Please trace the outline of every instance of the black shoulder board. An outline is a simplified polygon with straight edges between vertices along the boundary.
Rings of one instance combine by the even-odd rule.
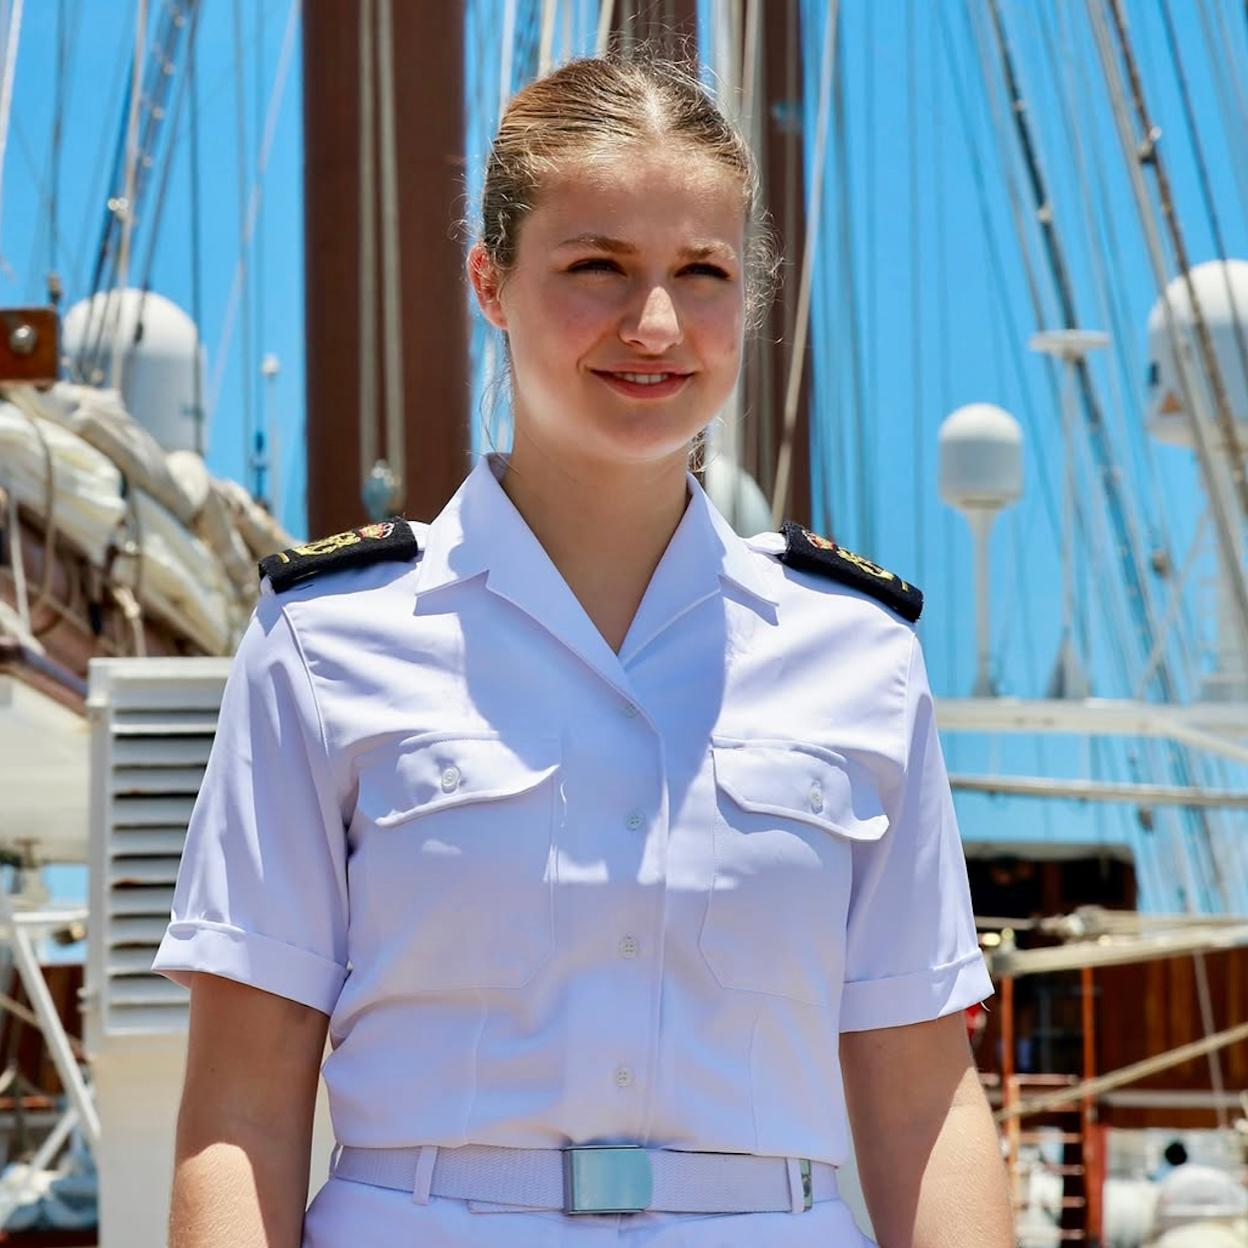
[[[779,557],[781,562],[799,569],[827,576],[874,597],[911,622],[918,621],[923,605],[922,592],[882,567],[791,521],[784,521],[781,531],[786,540],[786,549]]]
[[[410,525],[403,519],[396,517],[390,520],[363,526],[265,557],[257,564],[261,578],[268,577],[275,592],[280,592],[298,582],[323,572],[385,560],[403,560],[413,558],[419,553],[419,545]]]

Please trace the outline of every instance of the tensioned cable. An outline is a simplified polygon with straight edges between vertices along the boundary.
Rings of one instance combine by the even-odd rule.
[[[3,76],[0,80],[0,206],[3,206],[3,177],[16,64],[22,24],[23,0],[13,0],[5,39]]]
[[[1170,0],[1162,0],[1160,5],[1165,32],[1178,87],[1187,130],[1197,170],[1198,182],[1215,245],[1218,258],[1221,262],[1224,285],[1231,312],[1235,343],[1245,386],[1248,389],[1248,339],[1245,335],[1244,320],[1237,303],[1234,288],[1227,265],[1228,255],[1220,218],[1212,191],[1207,164],[1191,100],[1187,77],[1183,65],[1174,28]]]
[[[95,166],[89,183],[90,193],[84,198],[84,212],[76,237],[84,240],[88,237],[91,218],[107,191],[105,182],[110,152],[115,155],[115,144],[109,145],[109,135],[112,119],[118,115],[122,95],[128,80],[125,72],[127,59],[133,45],[126,35],[124,24],[120,23],[119,40],[114,59],[114,70],[106,107],[101,111],[102,125],[96,148],[97,152]],[[81,257],[78,262],[75,286],[80,291],[86,289]]]
[[[1244,142],[1244,122],[1236,116],[1235,102],[1231,99],[1231,89],[1224,76],[1224,49],[1220,48],[1208,17],[1204,3],[1195,5],[1205,53],[1214,88],[1214,93],[1230,158],[1229,162],[1238,196],[1241,213],[1248,215],[1248,155]]]
[[[381,196],[383,335],[386,399],[387,460],[398,483],[397,498],[402,499],[406,485],[405,424],[406,410],[403,359],[402,279],[398,197],[397,148],[392,0],[378,0],[378,63],[379,67]]]
[[[1110,194],[1105,177],[1111,161],[1101,146],[1099,127],[1088,127],[1087,134],[1091,155],[1090,165],[1100,201],[1100,218],[1107,252],[1115,279],[1109,286],[1111,305],[1117,308],[1118,326],[1127,325],[1126,294],[1128,284],[1125,279],[1117,224],[1118,209]],[[1142,453],[1158,514],[1160,527],[1152,539],[1168,547],[1163,538],[1171,532],[1170,516],[1174,508],[1167,504],[1169,481],[1160,474],[1153,440],[1141,434],[1134,440]],[[1126,388],[1129,393],[1143,371],[1134,352],[1136,333],[1115,327],[1115,332],[1120,337],[1119,356],[1129,354],[1131,358],[1126,377]],[[1181,664],[1190,673],[1193,661],[1185,639],[1196,635],[1194,621],[1185,603],[1181,609],[1185,632],[1178,634]],[[1083,56],[1072,56],[1082,97],[1091,102],[1092,94]],[[1064,37],[1069,48],[1071,36],[1067,30],[1065,9],[1060,12]],[[1153,644],[1158,645],[1165,633],[1164,628]],[[1142,432],[1142,422],[1137,421],[1132,424]]]
[[[915,0],[908,0],[906,25],[907,103],[907,161],[909,230],[910,358],[911,382],[911,429],[912,499],[914,506],[914,528],[915,576],[921,584],[926,578],[925,541],[927,484],[925,454],[923,361],[921,329],[922,274],[918,194],[917,46]]]
[[[1086,361],[1079,362],[1078,374],[1085,424],[1094,449],[1098,475],[1114,527],[1121,572],[1133,607],[1139,649],[1146,654],[1151,648],[1153,637],[1151,598],[1133,520],[1118,479],[1116,462]],[[1061,326],[1070,330],[1080,324],[1063,247],[1053,217],[1052,204],[1021,97],[1012,56],[1001,17],[998,0],[987,0],[987,8],[1013,110],[1014,122],[1027,173],[1044,248],[1059,301]],[[1158,674],[1164,698],[1170,701],[1169,672],[1163,667]]]
[[[239,249],[242,268],[241,312],[242,318],[241,348],[242,396],[244,435],[244,472],[249,492],[254,496],[258,496],[255,415],[253,404],[252,303],[254,284],[247,249]],[[232,19],[235,65],[235,131],[237,220],[240,239],[247,228],[247,145],[241,0],[233,0]]]
[[[205,454],[202,340],[203,329],[202,266],[203,243],[200,205],[201,183],[198,76],[198,44],[192,32],[187,61],[188,90],[190,97],[189,151],[190,207],[191,312],[195,335],[193,365],[195,450],[201,457]]]
[[[363,486],[378,459],[380,451],[376,362],[377,356],[376,271],[375,74],[375,39],[374,0],[359,0],[358,15],[359,101],[360,121],[358,135],[359,169],[359,306],[358,310],[360,342],[358,379],[359,403],[359,469]]]
[[[501,56],[500,61],[497,116],[501,120],[512,92],[513,70],[512,60],[515,40],[516,8],[517,0],[504,0],[502,31],[500,41]]]
[[[1194,325],[1197,348],[1216,411],[1217,422],[1227,450],[1233,489],[1244,517],[1248,520],[1248,475],[1245,471],[1246,454],[1237,451],[1239,442],[1222,372],[1193,281],[1183,232],[1175,212],[1164,161],[1154,142],[1160,133],[1150,120],[1140,78],[1119,0],[1106,0],[1117,38],[1138,123],[1147,137],[1148,159],[1143,162],[1152,167],[1162,213],[1178,268],[1186,290]],[[1248,593],[1241,574],[1233,578],[1245,637],[1248,638]],[[1182,354],[1182,345],[1173,334],[1171,339],[1176,358]],[[1225,541],[1228,536],[1219,530],[1219,541]],[[1230,552],[1236,551],[1236,543],[1230,541]]]
[[[1030,392],[1022,378],[1020,353],[1016,344],[1022,340],[1016,330],[1012,332],[1010,340],[1012,349],[1011,357],[1017,371],[1020,375],[1020,392],[1026,419],[1031,428],[1035,429],[1035,413],[1031,412]],[[1035,194],[1038,215],[1043,225],[1049,226],[1052,218],[1047,210],[1048,200],[1047,195],[1038,177],[1038,168],[1032,159],[1030,168],[1033,190]],[[1071,298],[1067,283],[1065,265],[1058,264],[1056,269],[1058,286],[1066,294],[1064,296],[1068,307]],[[1056,533],[1056,513],[1053,509],[1051,492],[1047,484],[1047,474],[1042,474],[1042,482],[1045,486],[1046,497],[1052,530]],[[1000,300],[1002,317],[1012,322],[1012,304],[1009,298],[1002,293]],[[986,210],[981,197],[981,214],[986,220],[986,237],[992,241],[991,218],[987,216]],[[1051,248],[1050,255],[1051,261],[1060,258],[1060,252],[1056,251],[1057,243],[1056,238],[1048,237],[1047,241]],[[958,94],[963,120],[963,125],[970,137],[971,131],[966,118],[966,105]],[[1122,528],[1125,519],[1118,512],[1116,530],[1129,536],[1130,531],[1129,526]],[[1016,112],[1018,126],[1024,135],[1030,138],[1021,112]],[[1181,776],[1188,774],[1180,755],[1173,760]],[[951,47],[946,31],[946,54],[952,56]],[[978,166],[971,166],[976,168],[977,185],[982,185],[982,179],[978,173]],[[1117,486],[1111,476],[1108,483],[1111,489]],[[1025,149],[1026,155],[1031,155],[1030,145],[1026,145]],[[991,87],[991,75],[990,78],[990,99],[995,99]],[[1043,316],[1041,310],[1036,307],[1037,317]],[[970,20],[970,12],[966,11],[962,13]],[[1129,548],[1123,555],[1129,559]],[[977,33],[972,41],[978,42]],[[1151,634],[1151,629],[1146,629],[1146,634]],[[944,15],[942,10],[937,10],[938,14]],[[1022,594],[1017,602],[1023,602]],[[1043,458],[1039,465],[1043,468]],[[1163,672],[1163,680],[1168,678]]]
[[[1053,78],[1059,106],[1059,116],[1064,124],[1065,143],[1073,155],[1077,181],[1081,193],[1076,196],[1080,209],[1080,221],[1084,228],[1093,288],[1103,317],[1111,331],[1116,359],[1129,378],[1142,376],[1142,370],[1129,366],[1125,357],[1135,336],[1125,330],[1116,304],[1110,295],[1111,284],[1106,273],[1093,219],[1090,188],[1080,128],[1074,123],[1073,84],[1070,77],[1073,59],[1068,49],[1060,61],[1067,71],[1062,73],[1048,24],[1043,19],[1046,9],[1039,7],[1030,11],[1040,19],[1040,42],[1046,53]],[[1141,428],[1141,421],[1126,422],[1124,399],[1112,370],[1108,370],[1112,399],[1110,407],[1120,442],[1134,448],[1137,440],[1131,437],[1130,428]],[[1133,494],[1138,494],[1138,482],[1133,482],[1129,470],[1132,462],[1128,460],[1126,482]],[[1134,683],[1125,665],[1121,675],[1127,688]],[[1091,597],[1104,609],[1105,601],[1100,595]],[[1109,637],[1117,640],[1117,631],[1111,627]],[[1150,529],[1156,531],[1153,521],[1146,513]],[[1164,542],[1167,558],[1171,556],[1169,544]],[[1127,289],[1119,274],[1119,288]]]
[[[855,190],[850,156],[845,97],[845,40],[842,32],[837,38],[837,66],[835,72],[834,107],[841,256],[840,265],[848,331],[847,343],[853,428],[855,485],[852,493],[856,503],[856,527],[855,542],[860,550],[875,550],[874,534],[870,532],[868,497],[870,490],[865,449],[867,417],[866,419],[860,323],[856,276],[854,233]]]
[[[782,438],[777,463],[772,506],[772,526],[778,530],[787,505],[796,422],[809,321],[812,276],[818,238],[817,223],[820,217],[835,41],[840,0],[831,0],[826,13],[821,61],[817,123],[810,184],[808,190],[803,258],[784,405]]]
[[[879,388],[878,235],[874,205],[878,202],[876,96],[875,66],[877,51],[875,14],[877,6],[868,4],[865,9],[864,62],[866,112],[865,167],[865,194],[866,306],[866,330],[864,341],[866,385],[862,402],[864,412],[876,413]],[[865,503],[864,549],[876,550],[875,501],[878,419],[868,419],[864,439],[863,489],[866,496]]]
[[[1169,539],[1170,523],[1164,484],[1159,472],[1151,438],[1141,434],[1142,421],[1127,422],[1122,414],[1127,404],[1122,396],[1133,392],[1143,372],[1135,347],[1136,334],[1129,329],[1125,305],[1128,288],[1115,221],[1116,213],[1104,175],[1108,164],[1100,145],[1099,126],[1085,127],[1090,160],[1084,156],[1084,140],[1075,119],[1079,115],[1078,100],[1089,101],[1091,93],[1082,56],[1077,56],[1065,6],[1058,9],[1061,40],[1061,55],[1055,50],[1047,20],[1043,20],[1049,10],[1040,6],[1041,29],[1053,64],[1060,62],[1067,72],[1059,77],[1064,89],[1061,94],[1068,138],[1079,162],[1081,181],[1096,192],[1084,201],[1089,253],[1098,292],[1111,331],[1115,357],[1122,374],[1121,385],[1114,388],[1119,424],[1126,429],[1126,441],[1135,459],[1144,461],[1136,476],[1147,476],[1157,514],[1145,513],[1153,546],[1161,545],[1170,559]]]
[[[1182,229],[1175,214],[1165,164],[1155,142],[1159,132],[1150,120],[1119,0],[1105,0],[1117,37],[1138,124],[1146,136],[1148,160],[1139,160],[1152,168],[1165,224],[1190,306],[1204,377],[1214,400],[1218,426],[1227,448],[1232,488],[1241,510],[1248,518],[1248,476],[1245,472],[1245,454],[1235,452],[1239,442],[1222,374],[1193,281]],[[1243,642],[1248,649],[1248,584],[1237,560],[1237,544],[1231,525],[1232,517],[1222,517],[1221,508],[1215,505],[1216,528],[1242,629]],[[1159,252],[1153,252],[1156,276],[1167,319],[1168,333],[1181,379],[1187,379],[1186,355],[1175,326],[1166,288],[1164,263]],[[1206,472],[1210,492],[1216,497],[1219,487],[1213,471]],[[1139,201],[1142,216],[1149,225],[1147,195]],[[1103,22],[1099,10],[1092,10],[1095,0],[1087,1],[1097,20]],[[1196,398],[1194,393],[1185,396],[1189,404]],[[1205,454],[1201,451],[1202,470],[1206,468]],[[1107,73],[1114,69],[1111,58],[1106,67]]]
[[[550,71],[553,61],[553,53],[554,31],[558,0],[542,0],[541,36],[538,67],[538,76],[543,77]]]
[[[253,391],[253,403],[257,418],[257,494],[261,501],[270,507],[276,495],[275,486],[276,465],[272,461],[272,431],[268,427],[267,398],[263,388],[267,384],[261,367],[255,367],[249,382]],[[263,343],[267,328],[265,298],[266,285],[264,212],[262,206],[258,213],[254,243],[255,261],[251,267],[253,296],[255,309],[255,332],[252,360],[263,360]],[[254,0],[253,40],[255,44],[254,67],[252,133],[257,136],[261,134],[263,121],[262,106],[266,65],[264,31],[264,0]]]
[[[214,366],[209,392],[207,415],[209,422],[216,411],[241,291],[243,268],[263,190],[263,182],[275,137],[276,127],[295,44],[301,0],[291,0],[283,40],[266,113],[265,131],[251,193],[245,228],[229,294],[222,329],[214,356]]]
[[[1162,300],[1173,342],[1173,313],[1165,296],[1166,276],[1161,246],[1138,164],[1140,153],[1132,135],[1121,83],[1101,10],[1096,0],[1087,0],[1087,12],[1107,85],[1111,109],[1148,246],[1149,259]],[[1198,817],[1201,812],[1189,811],[1187,817],[1189,825],[1196,834],[1207,878],[1218,878],[1219,873],[1212,849],[1209,823]],[[1171,755],[1176,766],[1181,769],[1180,783],[1192,784],[1191,769],[1185,753],[1172,746]],[[1195,425],[1196,443],[1206,477],[1215,485],[1209,474],[1208,449],[1203,443],[1205,434],[1199,425]],[[1180,360],[1179,375],[1188,411],[1193,412],[1191,391],[1182,357],[1176,355]],[[1226,520],[1213,497],[1215,521],[1224,526]],[[1163,663],[1157,670],[1169,685],[1168,668]],[[1167,695],[1166,701],[1175,701],[1174,695]]]
[[[184,73],[179,80],[173,108],[169,138],[167,142],[147,239],[147,247],[139,284],[141,292],[138,308],[137,324],[142,325],[147,296],[150,290],[156,251],[164,219],[164,206],[177,151],[175,138],[187,92],[189,75]],[[200,10],[199,3],[194,3],[191,9],[187,48],[188,54],[193,54]]]
[[[48,245],[49,250],[48,265],[49,275],[56,273],[58,266],[58,233],[55,226],[59,218],[61,162],[66,97],[69,87],[67,76],[68,54],[66,25],[67,11],[67,0],[57,0],[56,21],[56,41],[55,104],[49,156],[51,180],[48,217],[53,227],[49,230]]]
[[[142,58],[133,58],[133,74],[128,95],[123,143],[118,145],[118,167],[124,175],[119,202],[110,202],[101,241],[101,251],[90,291],[84,338],[92,340],[80,350],[80,356],[90,364],[89,374],[92,381],[103,380],[103,361],[110,351],[111,385],[120,387],[128,346],[119,333],[125,287],[128,280],[129,249],[159,132],[166,115],[167,94],[173,80],[172,65],[181,28],[174,18],[174,9],[166,2],[159,11],[155,36],[148,41],[146,27],[135,47],[143,49]],[[103,300],[94,297],[103,289]],[[110,186],[117,187],[116,175]],[[126,264],[120,262],[124,251]]]
[[[599,11],[596,37],[595,42],[595,56],[602,57],[605,53],[608,46],[614,15],[614,0],[601,0]]]
[[[127,130],[127,144],[125,190],[124,194],[125,204],[119,253],[116,288],[119,292],[124,291],[128,272],[130,247],[135,216],[135,193],[138,159],[138,121],[141,96],[141,83],[147,16],[147,0],[138,0],[135,33],[134,74]],[[116,315],[111,336],[113,346],[109,385],[119,390],[122,382],[121,374],[124,345],[115,331]],[[121,302],[119,297],[115,302],[119,316]]]
[[[1003,324],[1021,400],[1024,424],[1033,445],[1042,445],[1039,425],[1026,381],[1021,346],[1023,331],[1014,318],[1014,304],[1005,279],[1005,266],[990,208],[984,173],[985,162],[975,137],[969,106],[964,94],[954,58],[954,46],[943,5],[936,12],[962,130],[971,158],[971,169],[980,219],[982,237],[988,253],[999,315],[991,318],[994,334]],[[1042,498],[1052,541],[1058,540],[1060,525],[1047,460],[1040,458],[1037,465]],[[1032,290],[1034,315],[1041,315],[1038,290]],[[1003,353],[994,350],[993,356],[998,365]]]

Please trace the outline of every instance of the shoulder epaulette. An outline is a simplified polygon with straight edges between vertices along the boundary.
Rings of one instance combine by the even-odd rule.
[[[386,560],[402,560],[414,558],[419,552],[419,544],[407,521],[397,517],[383,522],[366,525],[267,556],[258,563],[260,578],[268,577],[274,591],[278,593],[296,583],[324,572]]]
[[[786,548],[779,556],[780,561],[792,567],[829,577],[874,597],[911,622],[918,621],[923,605],[922,592],[882,567],[791,521],[784,521],[781,531],[786,541]]]

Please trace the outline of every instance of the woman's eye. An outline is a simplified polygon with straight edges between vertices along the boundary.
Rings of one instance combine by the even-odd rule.
[[[608,271],[617,270],[618,266],[615,261],[605,258],[593,258],[576,262],[568,268],[570,272],[591,271]]]
[[[695,271],[724,279],[728,278],[728,273],[717,265],[706,263],[697,263],[686,267],[686,271]]]

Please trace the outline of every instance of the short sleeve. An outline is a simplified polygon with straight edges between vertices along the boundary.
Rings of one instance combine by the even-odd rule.
[[[845,982],[841,1002],[841,1031],[855,1031],[904,1025],[934,1019],[966,1007],[992,995],[993,988],[977,938],[965,859],[940,743],[922,653],[916,637],[911,646],[904,704],[904,769],[886,804],[891,822],[880,839],[853,843],[852,885],[847,930]]]
[[[346,976],[347,946],[346,826],[314,692],[299,641],[279,600],[265,595],[253,615],[236,654],[225,687],[213,746],[189,825],[175,887],[171,918],[151,969],[189,987],[188,971],[207,971],[280,995],[331,1014]]]

